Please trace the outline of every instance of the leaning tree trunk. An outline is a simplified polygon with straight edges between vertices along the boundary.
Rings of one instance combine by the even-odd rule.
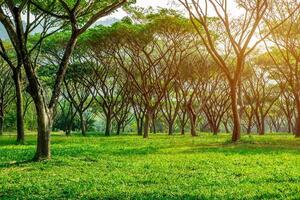
[[[33,69],[30,66],[30,62],[25,60],[24,63],[25,64],[24,66],[27,76],[29,84],[27,88],[27,91],[31,96],[33,100],[36,110],[37,120],[37,128],[38,132],[37,137],[37,144],[36,153],[34,157],[34,160],[38,161],[42,160],[46,160],[51,158],[50,142],[50,135],[52,127],[53,119],[53,108],[49,109],[49,108],[44,97],[44,92],[41,85],[38,80]]]
[[[240,141],[241,132],[240,123],[240,119],[238,107],[238,97],[237,82],[233,81],[233,83],[230,83],[230,89],[231,105],[232,109],[233,123],[232,142],[237,142],[239,139]]]
[[[50,136],[52,125],[52,112],[47,109],[47,105],[42,101],[42,98],[35,98],[34,97],[37,116],[38,133],[37,144],[37,148],[36,153],[34,159],[39,161],[40,160],[46,160],[51,158],[50,143]]]
[[[23,144],[25,140],[24,122],[24,118],[23,113],[24,115],[23,107],[23,103],[22,88],[21,77],[21,73],[19,69],[15,69],[14,71],[13,69],[13,78],[15,86],[16,98],[16,110],[17,128],[17,143]]]

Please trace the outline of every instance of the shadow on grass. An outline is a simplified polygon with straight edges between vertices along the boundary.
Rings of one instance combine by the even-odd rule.
[[[290,146],[286,146],[283,144],[263,144],[255,143],[257,144],[241,143],[236,144],[230,143],[228,143],[224,142],[226,143],[215,144],[197,145],[187,150],[186,150],[179,152],[185,154],[206,153],[221,153],[227,155],[232,155],[236,154],[245,155],[270,155],[287,153],[299,155],[300,154],[300,150],[299,146],[294,145]]]
[[[85,141],[83,137],[75,136],[68,137],[56,135],[52,143],[53,157],[70,158],[70,159],[88,156],[89,158],[97,160],[101,156],[109,157],[122,156],[139,156],[152,155],[197,154],[214,153],[228,155],[234,155],[238,154],[243,155],[268,155],[283,154],[285,153],[299,155],[300,153],[300,140],[296,140],[281,138],[274,139],[270,137],[268,141],[258,137],[250,138],[243,138],[239,143],[232,143],[228,140],[224,138],[218,141],[214,141],[208,138],[208,141],[201,138],[194,141],[192,140],[181,140],[180,135],[174,143],[169,137],[159,137],[150,139],[146,142],[141,138],[138,142],[136,138],[132,139],[122,138],[118,136],[111,137],[104,140],[93,141],[93,137],[88,137]],[[32,162],[34,161],[30,159],[23,161],[19,161],[33,156],[36,143],[32,136],[29,138],[25,145],[14,146],[16,143],[12,137],[5,137],[0,143],[0,148],[4,146],[1,150],[0,168],[7,168],[15,166],[18,166]],[[18,160],[15,162],[7,162],[11,160]],[[164,142],[163,138],[171,142]]]
[[[32,163],[37,162],[32,159],[27,159],[29,160],[17,161],[2,163],[0,163],[0,169],[3,168],[19,167],[19,166]]]

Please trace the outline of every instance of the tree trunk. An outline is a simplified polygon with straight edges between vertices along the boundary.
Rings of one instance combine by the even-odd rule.
[[[111,120],[112,122],[111,117],[109,114],[107,117],[106,115],[106,125],[105,132],[105,136],[110,136],[111,130]]]
[[[152,112],[151,109],[147,109],[145,117],[144,128],[143,138],[148,138],[149,134],[149,126],[150,120],[152,116]]]
[[[288,133],[292,133],[292,124],[291,119],[287,119],[288,127]]]
[[[185,127],[181,127],[181,135],[185,135]]]
[[[71,134],[71,133],[70,129],[66,129],[65,132],[66,136],[70,136]]]
[[[271,124],[269,125],[270,129],[270,133],[273,133],[273,125]],[[275,132],[278,132],[276,126],[274,126]]]
[[[38,161],[42,160],[46,160],[51,158],[50,147],[50,135],[52,123],[52,119],[51,112],[47,110],[46,109],[46,105],[41,102],[43,101],[39,102],[35,102],[37,117],[38,130],[37,143],[37,148],[36,153],[34,159]]]
[[[189,131],[191,131],[191,135],[194,136],[196,136],[196,116],[193,111],[191,111],[189,112],[190,118],[190,124],[191,128],[190,126],[191,130]]]
[[[83,136],[86,136],[86,128],[84,119],[83,114],[82,112],[79,112],[81,127],[81,132]]]
[[[295,131],[295,136],[296,138],[300,138],[300,102],[299,98],[296,98],[296,106],[297,114],[296,118]]]
[[[117,133],[115,134],[120,135],[122,124],[121,123],[117,123]]]
[[[240,140],[241,133],[240,122],[240,115],[239,117],[238,103],[237,84],[234,80],[233,83],[230,83],[230,91],[231,103],[233,118],[233,129],[232,138],[232,142],[236,142]]]
[[[152,117],[151,119],[152,123],[152,131],[155,135],[157,132],[156,125],[155,121],[156,122],[153,116]]]
[[[251,126],[248,125],[247,130],[246,131],[248,135],[251,134],[251,129],[252,131]]]
[[[0,116],[0,136],[4,135],[3,134],[3,129],[4,121],[3,116]]]
[[[36,153],[34,157],[34,160],[38,161],[42,160],[46,160],[51,158],[50,142],[50,135],[52,127],[53,119],[52,120],[53,114],[53,108],[49,109],[49,108],[44,98],[44,92],[38,80],[35,76],[34,72],[27,72],[30,76],[27,78],[31,80],[29,82],[29,86],[27,87],[27,91],[31,96],[33,100],[35,107],[36,111],[37,127],[38,132],[37,137],[37,144]]]
[[[76,110],[73,114],[72,109],[71,107],[71,116],[69,120],[68,119],[66,120],[65,131],[67,136],[70,136],[71,134],[73,123],[74,119],[76,115],[77,111]]]
[[[250,118],[248,123],[247,126],[246,133],[249,135],[251,133],[252,129],[252,118]]]
[[[13,78],[15,86],[16,98],[16,110],[17,128],[17,143],[23,144],[25,140],[24,122],[24,118],[23,113],[24,115],[23,106],[23,102],[22,89],[21,78],[21,74],[20,69],[14,69],[13,72]]]
[[[224,125],[224,126],[226,133],[230,133],[230,131],[228,127],[228,123],[227,122],[223,123]]]
[[[143,119],[137,119],[137,132],[139,136],[142,136],[143,134]]]
[[[263,119],[261,119],[261,121],[259,129],[259,135],[265,135],[265,120]]]
[[[168,131],[168,135],[173,135],[173,125],[174,123],[173,122],[169,122]]]
[[[217,135],[219,132],[219,128],[215,125],[213,125],[212,129],[213,135]]]
[[[296,120],[295,129],[295,136],[296,138],[300,138],[300,115],[298,114],[296,115],[298,115]]]

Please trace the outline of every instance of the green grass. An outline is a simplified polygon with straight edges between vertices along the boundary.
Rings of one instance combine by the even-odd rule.
[[[27,143],[23,146],[14,144],[15,136],[0,136],[0,199],[256,199],[300,199],[300,141],[289,135],[250,136],[243,136],[241,143],[231,144],[229,135],[222,134],[218,136],[213,136],[206,134],[201,134],[201,136],[193,138],[189,136],[179,136],[151,135],[149,139],[129,135],[109,138],[97,136],[83,138],[79,136],[68,137],[57,135],[52,135],[52,160],[40,163],[28,162],[33,156],[35,149],[35,135],[27,136]]]

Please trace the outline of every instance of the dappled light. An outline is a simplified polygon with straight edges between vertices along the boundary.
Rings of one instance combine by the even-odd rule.
[[[300,22],[300,2],[296,0],[148,0],[105,0],[101,1],[87,0],[6,0],[0,2],[0,199],[300,199]]]

